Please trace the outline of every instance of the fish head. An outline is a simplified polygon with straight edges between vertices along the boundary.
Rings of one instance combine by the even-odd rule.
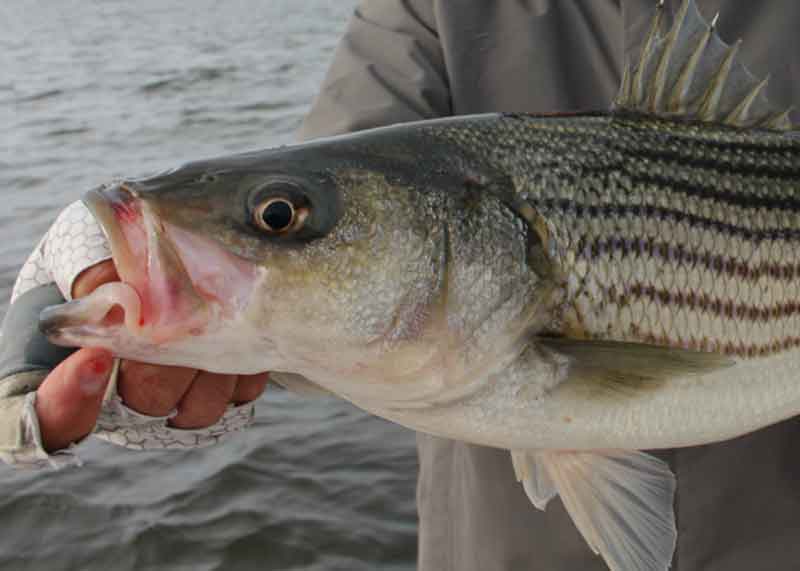
[[[44,311],[40,326],[53,342],[63,345],[104,347],[124,358],[232,373],[278,370],[306,373],[336,361],[346,372],[402,343],[422,336],[440,292],[444,236],[434,193],[421,193],[403,181],[365,167],[351,152],[342,152],[337,145],[302,145],[193,163],[151,178],[121,181],[89,192],[83,200],[104,229],[121,282],[103,285],[87,297]]]

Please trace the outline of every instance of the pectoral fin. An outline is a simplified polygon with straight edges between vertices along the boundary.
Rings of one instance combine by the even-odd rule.
[[[659,459],[637,451],[512,451],[512,459],[517,477],[522,483],[529,497],[537,508],[544,509],[547,501],[558,494],[577,528],[593,551],[602,556],[612,571],[664,571],[669,568],[677,538],[673,507],[675,479],[668,466]]]
[[[586,388],[596,393],[614,396],[625,394],[633,395],[640,391],[655,390],[673,378],[704,374],[733,365],[733,361],[725,355],[637,343],[570,339],[566,338],[540,338],[537,342],[542,346],[568,358],[569,365],[565,386]]]

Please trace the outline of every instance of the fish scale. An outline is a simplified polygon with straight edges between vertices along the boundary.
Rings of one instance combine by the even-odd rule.
[[[546,219],[554,240],[555,262],[565,281],[565,331],[597,339],[636,341],[720,352],[751,359],[800,346],[800,184],[800,141],[769,131],[747,131],[703,123],[660,119],[642,115],[542,117],[509,115],[498,121],[430,128],[430,137],[447,139],[467,152],[488,157],[493,166],[511,175],[519,195]],[[532,162],[517,161],[519,153],[536,148]]]

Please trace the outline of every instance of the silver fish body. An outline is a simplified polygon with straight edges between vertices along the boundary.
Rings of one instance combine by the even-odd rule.
[[[141,234],[150,236],[149,259],[180,274],[199,272],[181,251],[191,250],[187,236],[201,228],[210,241],[258,270],[234,270],[248,285],[216,298],[238,299],[232,308],[212,310],[201,294],[184,295],[183,312],[220,318],[203,332],[176,340],[169,351],[151,349],[153,343],[117,338],[92,339],[62,330],[67,342],[107,345],[123,357],[246,373],[269,369],[296,373],[381,415],[436,434],[507,448],[651,448],[697,444],[740,434],[798,413],[798,319],[800,213],[800,141],[786,134],[616,113],[544,117],[501,114],[440,120],[386,128],[309,144],[189,165],[159,177],[125,183],[90,196],[89,204],[110,229],[134,211],[142,214]],[[252,202],[265,191],[283,193],[310,184],[316,188],[303,198],[321,214],[302,237],[264,237],[250,229],[234,197]],[[153,269],[136,274],[127,245],[136,232],[115,240],[109,231],[121,275],[156,275]],[[587,374],[580,361],[614,359],[629,368]],[[629,366],[646,368],[649,361],[655,370],[639,377]],[[628,352],[645,356],[626,362]]]
[[[734,436],[797,413],[800,330],[798,296],[800,284],[800,142],[791,136],[764,131],[747,131],[704,123],[659,119],[631,114],[538,118],[512,115],[445,128],[430,126],[432,135],[464,147],[465,152],[488,158],[512,183],[519,204],[530,206],[546,230],[549,273],[556,289],[535,334],[564,336],[584,340],[629,342],[727,355],[732,365],[707,374],[673,378],[668,386],[646,383],[623,390],[624,399],[605,398],[597,388],[602,405],[594,407],[591,399],[579,399],[581,406],[566,406],[562,398],[571,391],[551,391],[561,381],[538,374],[540,388],[524,380],[500,389],[496,377],[493,386],[500,394],[490,399],[485,392],[453,416],[441,413],[441,427],[455,426],[457,417],[487,418],[482,434],[506,425],[512,434],[535,432],[547,447],[624,447],[647,448],[696,444]],[[507,413],[527,394],[518,419]],[[554,360],[554,377],[566,374]],[[427,423],[437,414],[426,410]],[[511,440],[522,447],[525,438]],[[635,432],[637,443],[626,439]]]

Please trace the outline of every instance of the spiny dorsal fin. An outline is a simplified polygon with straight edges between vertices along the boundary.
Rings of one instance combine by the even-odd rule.
[[[683,0],[670,29],[664,33],[664,0],[658,4],[648,33],[636,61],[626,61],[621,87],[614,108],[671,117],[682,117],[740,127],[754,127],[783,131],[795,129],[790,119],[790,109],[779,109],[771,105],[764,94],[768,79],[759,80],[752,75],[741,62],[738,54],[740,42],[729,45],[722,41],[716,31],[716,17],[711,24],[707,23],[699,11],[694,0]]]

